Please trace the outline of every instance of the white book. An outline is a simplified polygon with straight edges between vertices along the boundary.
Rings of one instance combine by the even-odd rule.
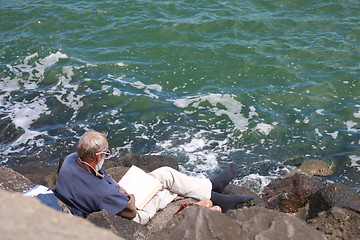
[[[118,183],[120,187],[125,189],[127,193],[135,195],[135,205],[138,209],[142,209],[156,194],[160,190],[162,189],[162,183],[158,180],[141,169],[133,165],[131,167],[121,179]]]

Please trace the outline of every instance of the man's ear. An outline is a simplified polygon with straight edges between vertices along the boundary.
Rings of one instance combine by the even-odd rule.
[[[98,161],[99,163],[102,157],[101,154],[97,154],[99,155],[95,155],[95,162],[97,165]]]

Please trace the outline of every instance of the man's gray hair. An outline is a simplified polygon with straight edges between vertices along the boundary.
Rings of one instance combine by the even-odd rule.
[[[108,143],[106,139],[108,133],[104,133],[98,132],[94,130],[90,130],[80,137],[79,141],[77,145],[77,152],[79,156],[82,160],[88,159],[89,161],[90,159],[94,160],[97,152],[105,151],[108,147]]]

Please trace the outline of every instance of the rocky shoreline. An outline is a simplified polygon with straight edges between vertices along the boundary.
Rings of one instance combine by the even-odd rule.
[[[322,182],[320,178],[312,175],[330,175],[331,171],[326,164],[320,161],[311,161],[300,166],[299,171],[272,181],[255,199],[224,214],[197,206],[189,206],[173,217],[173,215],[182,203],[194,202],[194,199],[185,199],[173,202],[160,212],[145,226],[136,223],[111,214],[105,210],[91,214],[85,219],[56,211],[42,204],[35,198],[24,197],[20,194],[38,184],[54,189],[57,175],[57,168],[38,162],[28,162],[23,165],[10,168],[0,167],[0,189],[1,225],[2,239],[65,239],[97,239],[102,236],[111,239],[284,239],[360,239],[360,195],[348,187],[340,183],[328,184]],[[178,169],[178,163],[172,158],[164,156],[141,156],[129,154],[121,158],[111,160],[105,163],[106,170],[115,180],[119,180],[131,165],[135,165],[146,171],[151,171],[161,166],[168,166]],[[240,194],[252,192],[250,190],[230,184],[225,190],[225,194]]]

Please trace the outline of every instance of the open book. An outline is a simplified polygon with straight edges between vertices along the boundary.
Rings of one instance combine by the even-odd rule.
[[[162,187],[162,183],[158,180],[141,169],[133,165],[126,173],[118,183],[121,187],[125,189],[129,194],[134,194],[135,198],[135,205],[138,209],[142,209],[156,194]]]

